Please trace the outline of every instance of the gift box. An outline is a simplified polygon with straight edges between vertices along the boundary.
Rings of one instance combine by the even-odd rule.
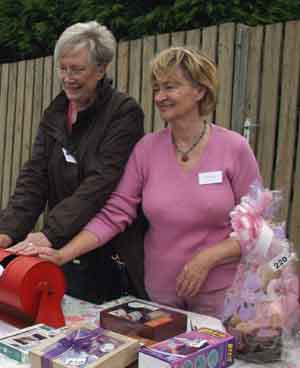
[[[161,341],[186,331],[187,325],[187,318],[186,314],[179,312],[170,310],[166,308],[161,308],[148,303],[133,300],[123,304],[101,311],[100,316],[100,323],[101,327],[123,334],[130,336],[140,336],[140,337],[156,341]]]
[[[54,329],[48,326],[42,324],[38,324],[31,327],[22,329],[8,335],[0,339],[0,352],[6,356],[21,363],[28,363],[28,353],[31,349],[50,337],[57,335],[59,330]]]
[[[233,364],[235,352],[235,340],[233,336],[223,332],[206,328],[201,329],[184,333],[171,338],[148,347],[141,348],[138,360],[139,368],[188,368],[197,367],[224,368]]]
[[[139,345],[137,341],[131,338],[100,328],[93,328],[89,326],[81,326],[70,330],[54,338],[48,339],[35,348],[30,351],[29,357],[32,368],[68,368],[72,367],[83,368],[125,368],[137,359],[137,354],[139,349]]]

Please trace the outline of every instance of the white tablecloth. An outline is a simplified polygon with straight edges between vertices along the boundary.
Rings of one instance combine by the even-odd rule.
[[[65,296],[63,300],[63,309],[66,319],[66,324],[69,325],[80,322],[94,323],[97,326],[99,322],[99,312],[106,308],[126,302],[133,298],[129,296],[101,305],[96,305],[89,303],[67,296]],[[232,368],[260,368],[264,367],[271,368],[300,368],[300,344],[297,344],[289,353],[295,355],[290,358],[293,362],[297,362],[299,364],[285,363],[280,362],[269,364],[259,365],[236,360]],[[188,318],[188,326],[190,326],[190,321],[193,326],[202,327],[208,327],[223,330],[222,322],[214,318],[193,313],[187,312]],[[30,364],[21,364],[10,359],[0,354],[0,368],[30,368]],[[0,337],[14,330],[14,328],[0,321]]]

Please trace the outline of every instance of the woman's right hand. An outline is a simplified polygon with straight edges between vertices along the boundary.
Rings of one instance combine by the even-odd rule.
[[[52,247],[51,243],[45,235],[41,232],[36,232],[34,233],[29,233],[26,238],[22,241],[11,247],[8,250],[13,253],[30,256],[35,256],[37,253],[37,249],[45,247],[46,248]]]
[[[63,252],[60,250],[55,249],[48,246],[42,245],[35,245],[32,243],[25,241],[21,242],[10,248],[8,248],[8,251],[12,251],[11,252],[19,255],[30,256],[34,256],[42,258],[42,259],[50,261],[58,265],[62,265],[68,261],[63,259]]]
[[[81,232],[74,237],[71,241],[61,248],[57,249],[46,247],[39,247],[37,255],[41,258],[52,262],[58,265],[62,265],[96,248],[101,245],[101,243],[96,235],[86,230],[82,230]]]
[[[30,256],[38,256],[43,259],[50,261],[58,265],[64,264],[102,245],[97,236],[89,231],[83,230],[74,237],[71,241],[61,248],[59,250],[52,248],[52,244],[48,241],[49,242],[36,242],[36,244],[27,240],[33,240],[33,238],[28,239],[28,237],[22,242],[19,243],[8,249],[15,253]],[[42,236],[42,240],[48,239],[43,237]],[[39,232],[34,234],[40,234]],[[35,240],[39,240],[36,237]]]
[[[60,249],[56,249],[47,247],[39,247],[37,250],[37,256],[45,260],[50,261],[60,266],[61,265],[62,265],[67,262],[64,259],[62,251]]]

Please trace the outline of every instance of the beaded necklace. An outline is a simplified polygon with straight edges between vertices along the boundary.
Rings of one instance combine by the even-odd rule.
[[[208,122],[204,121],[204,124],[200,134],[193,143],[188,149],[184,151],[178,147],[174,136],[173,133],[171,134],[172,138],[172,142],[175,147],[176,151],[177,152],[181,155],[181,159],[183,162],[187,162],[189,159],[189,155],[192,150],[196,147],[206,133],[207,123]]]

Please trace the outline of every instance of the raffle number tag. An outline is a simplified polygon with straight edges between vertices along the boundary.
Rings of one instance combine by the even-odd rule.
[[[69,357],[65,359],[65,364],[76,367],[81,367],[81,366],[86,364],[88,360],[88,356],[85,352],[84,354],[80,353],[81,354],[77,357]]]
[[[290,253],[286,251],[286,252],[281,253],[280,255],[272,259],[269,264],[271,268],[275,271],[279,271],[281,269],[289,263],[293,257],[293,254]]]

